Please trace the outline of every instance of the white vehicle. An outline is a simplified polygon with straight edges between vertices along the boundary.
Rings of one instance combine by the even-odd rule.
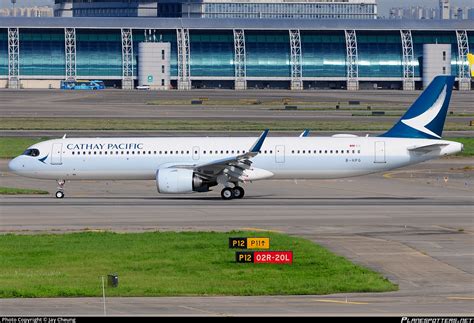
[[[135,88],[138,90],[149,90],[150,88],[150,86],[148,85],[140,85]]]
[[[257,138],[240,137],[142,138],[65,138],[45,141],[33,145],[9,163],[10,170],[19,175],[41,179],[56,179],[59,187],[55,197],[64,198],[63,186],[66,180],[155,180],[158,192],[180,194],[209,191],[213,186],[222,185],[221,195],[223,199],[241,198],[245,195],[242,184],[258,180],[271,179],[323,179],[356,176],[385,171],[460,152],[463,144],[440,139],[448,108],[454,80],[453,76],[437,76],[400,120],[388,132],[376,137],[361,137],[343,134],[330,137],[309,137],[307,130],[298,137],[267,137],[268,129]]]

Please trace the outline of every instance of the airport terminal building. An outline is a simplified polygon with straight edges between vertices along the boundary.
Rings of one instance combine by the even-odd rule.
[[[113,17],[29,18],[12,17],[0,19],[0,87],[21,88],[58,88],[61,80],[104,80],[106,85],[130,89],[138,85],[147,85],[155,89],[223,88],[238,89],[268,88],[305,89],[346,89],[351,90],[381,88],[410,90],[420,88],[436,74],[456,75],[456,88],[470,91],[472,82],[467,55],[474,44],[474,21],[458,20],[304,19],[281,19],[161,18]]]

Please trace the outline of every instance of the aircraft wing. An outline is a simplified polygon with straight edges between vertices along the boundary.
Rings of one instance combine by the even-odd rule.
[[[305,129],[299,136],[300,137],[308,137],[310,132],[310,131],[309,129]]]
[[[216,160],[200,164],[188,165],[173,165],[171,164],[167,167],[185,168],[192,169],[201,176],[205,178],[216,178],[221,175],[223,175],[232,180],[245,180],[249,177],[245,170],[249,170],[252,163],[251,159],[259,154],[260,150],[269,131],[268,129],[262,132],[262,133],[257,140],[247,152],[239,155]]]

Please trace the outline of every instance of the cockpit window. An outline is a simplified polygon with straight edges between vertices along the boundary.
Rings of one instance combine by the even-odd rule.
[[[39,156],[40,153],[38,149],[28,149],[22,154],[25,155],[34,157]]]

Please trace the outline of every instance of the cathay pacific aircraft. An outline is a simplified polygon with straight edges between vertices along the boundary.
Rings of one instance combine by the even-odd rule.
[[[10,170],[16,174],[33,178],[58,180],[57,198],[64,198],[64,185],[67,180],[155,180],[158,193],[184,194],[196,192],[206,192],[216,185],[222,185],[221,197],[226,200],[243,198],[244,194],[242,184],[264,179],[326,179],[356,176],[385,171],[460,152],[463,148],[462,144],[441,139],[454,81],[453,76],[437,76],[403,116],[388,132],[376,137],[359,137],[354,135],[342,134],[326,137],[310,137],[307,130],[298,137],[268,137],[267,129],[258,138],[244,137],[106,138],[66,138],[50,140],[35,144],[9,163]]]

